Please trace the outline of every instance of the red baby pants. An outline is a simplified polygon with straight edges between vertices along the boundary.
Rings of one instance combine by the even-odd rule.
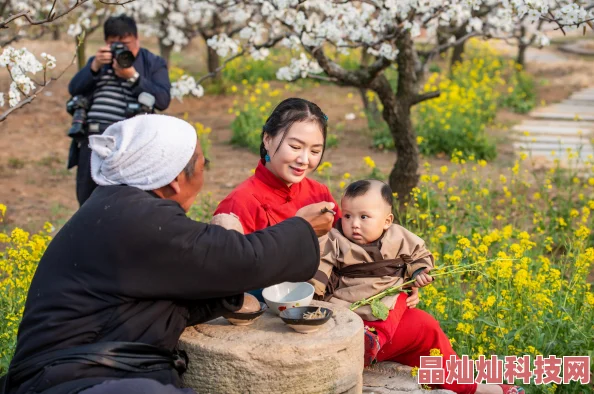
[[[457,356],[452,347],[449,340],[437,321],[429,314],[421,310],[413,308],[409,309],[406,304],[407,293],[402,292],[399,296],[394,309],[390,311],[388,318],[384,321],[364,321],[365,325],[376,330],[381,348],[377,357],[377,361],[392,361],[413,367],[420,367],[420,356],[429,356],[431,349],[437,348],[441,351],[445,376],[447,376],[446,362],[452,354]],[[446,384],[437,387],[463,394],[473,394],[476,390],[476,384]]]

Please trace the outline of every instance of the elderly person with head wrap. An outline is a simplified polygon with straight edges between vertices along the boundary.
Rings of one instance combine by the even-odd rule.
[[[236,311],[242,307],[244,292],[285,281],[304,281],[313,277],[318,267],[320,254],[317,237],[329,231],[333,221],[332,215],[319,213],[323,207],[332,208],[333,204],[322,202],[305,207],[293,218],[261,231],[247,235],[215,225],[197,222],[187,218],[186,213],[202,187],[205,162],[194,128],[184,121],[164,115],[144,115],[114,124],[103,134],[90,138],[92,176],[99,186],[88,200],[59,231],[42,257],[31,284],[18,336],[16,351],[8,372],[0,384],[5,393],[155,393],[173,393],[192,392],[187,389],[180,389],[180,375],[187,361],[175,347],[185,327],[219,317],[225,309]],[[241,230],[241,226],[232,215],[215,217],[218,223]]]

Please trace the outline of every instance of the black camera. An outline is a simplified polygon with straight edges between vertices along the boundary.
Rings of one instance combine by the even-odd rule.
[[[68,132],[68,136],[72,138],[81,138],[85,136],[85,131],[84,129],[87,117],[87,111],[89,108],[89,102],[87,98],[83,96],[74,96],[68,101],[66,106],[68,113],[73,116],[72,125]]]
[[[138,97],[137,102],[132,103],[128,103],[126,109],[126,117],[130,118],[140,114],[154,113],[155,97],[147,92],[142,92]]]
[[[120,42],[113,42],[110,48],[112,56],[116,61],[121,68],[128,68],[132,66],[135,60],[135,56],[133,54],[128,48],[127,46]]]

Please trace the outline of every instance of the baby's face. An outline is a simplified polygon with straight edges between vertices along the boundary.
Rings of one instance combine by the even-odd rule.
[[[341,222],[344,235],[350,240],[357,244],[362,245],[374,242],[381,236],[383,232],[389,228],[392,223],[393,217],[391,213],[390,208],[382,198],[380,193],[374,190],[370,190],[364,195],[352,198],[343,198],[341,202],[341,207],[343,214]]]

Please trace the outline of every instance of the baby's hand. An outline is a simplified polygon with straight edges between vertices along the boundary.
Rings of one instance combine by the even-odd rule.
[[[432,277],[427,273],[431,271],[431,267],[427,267],[424,271],[418,274],[415,279],[415,286],[418,287],[423,287],[427,285],[433,281],[433,277]]]
[[[411,290],[412,290],[410,295],[408,296],[406,301],[407,303],[408,308],[415,308],[416,306],[420,301],[419,299],[418,288],[412,286]]]

